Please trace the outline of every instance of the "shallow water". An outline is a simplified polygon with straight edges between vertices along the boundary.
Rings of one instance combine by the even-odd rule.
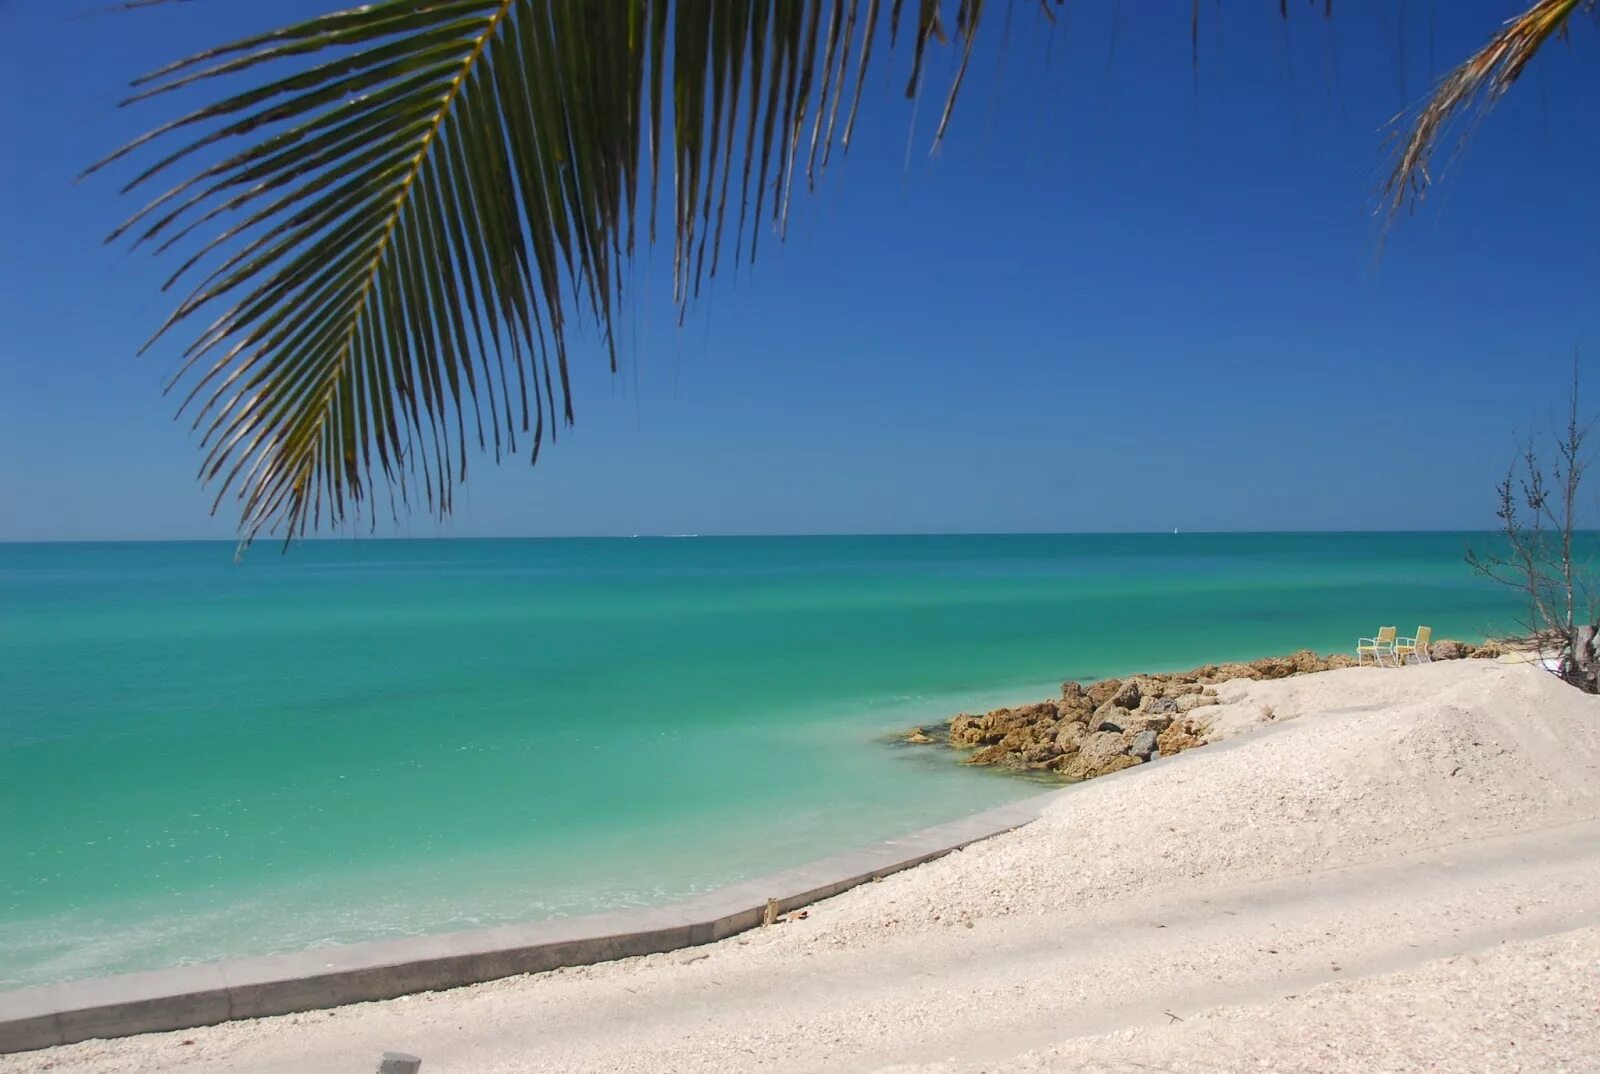
[[[1054,692],[1060,680],[1264,655],[1306,646],[1342,650],[1383,622],[1463,638],[1510,626],[1518,608],[1461,562],[1469,534],[983,536],[314,542],[283,556],[262,548],[235,565],[230,544],[2,545],[0,557],[0,987],[663,901],[945,820],[1036,791],[1038,786],[879,741],[888,730]]]

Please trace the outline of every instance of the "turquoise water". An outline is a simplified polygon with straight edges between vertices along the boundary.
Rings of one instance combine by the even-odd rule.
[[[235,566],[230,544],[0,545],[0,988],[376,937],[461,928],[664,901],[951,818],[1038,790],[1012,777],[953,766],[948,754],[885,745],[884,732],[960,710],[1053,694],[1060,680],[1256,656],[1307,646],[1340,650],[1384,622],[1465,638],[1508,626],[1517,609],[1461,563],[1468,534],[745,538],[309,543],[283,557],[262,548]]]

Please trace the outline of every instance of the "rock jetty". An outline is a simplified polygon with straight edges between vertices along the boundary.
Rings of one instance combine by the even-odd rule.
[[[1064,682],[1059,698],[977,714],[961,713],[945,724],[915,728],[900,737],[903,742],[920,745],[939,744],[971,752],[961,763],[995,767],[1074,783],[1205,745],[1217,705],[1216,684],[1236,679],[1271,680],[1356,666],[1356,659],[1345,654],[1320,655],[1309,649],[1245,663],[1210,664],[1185,671],[1103,679],[1087,685],[1074,681]],[[1434,659],[1494,658],[1508,651],[1502,644],[1491,641],[1479,646],[1443,639],[1430,647]]]

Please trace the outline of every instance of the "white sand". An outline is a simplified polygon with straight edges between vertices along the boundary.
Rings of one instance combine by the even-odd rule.
[[[1225,683],[1218,725],[1230,740],[1064,791],[1036,824],[818,905],[808,918],[702,948],[330,1011],[0,1057],[0,1071],[370,1071],[385,1048],[421,1054],[424,1073],[562,1071],[1172,1071],[1600,1071],[1600,705],[1531,667],[1463,661],[1399,670],[1356,669],[1269,683]]]

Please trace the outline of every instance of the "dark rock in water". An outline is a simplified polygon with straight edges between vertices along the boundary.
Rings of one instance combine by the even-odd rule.
[[[922,745],[935,743],[937,740],[926,732],[923,728],[915,728],[903,736],[903,741],[912,744]]]
[[[1127,752],[1131,755],[1146,759],[1153,753],[1158,752],[1158,733],[1153,730],[1145,730],[1139,732],[1132,737],[1127,746]]]

